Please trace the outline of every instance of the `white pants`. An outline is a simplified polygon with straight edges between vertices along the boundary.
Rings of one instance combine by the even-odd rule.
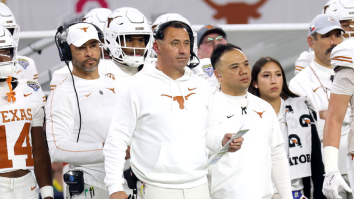
[[[110,199],[108,190],[101,189],[97,187],[94,187],[90,185],[86,184],[84,184],[84,191],[79,195],[74,195],[73,194],[72,199],[85,199],[89,198],[98,199]],[[69,198],[70,198],[69,187],[67,187],[66,190],[66,197]],[[94,191],[90,191],[90,187],[93,187]]]
[[[209,191],[208,187],[208,183],[206,183],[200,186],[192,188],[186,189],[171,189],[158,187],[146,184],[143,187],[143,183],[139,180],[137,184],[138,190],[138,198],[141,199],[210,199]]]
[[[31,173],[29,173],[24,176],[18,178],[14,178],[0,177],[0,198],[3,199],[38,199],[39,197],[36,187],[37,187],[37,185]]]

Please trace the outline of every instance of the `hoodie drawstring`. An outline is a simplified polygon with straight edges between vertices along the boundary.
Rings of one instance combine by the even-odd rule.
[[[173,90],[172,85],[173,87],[172,82],[172,80],[170,80],[170,84],[171,94],[171,110],[173,110]]]
[[[188,110],[186,103],[187,100],[183,92],[182,91],[182,90],[178,81],[176,81],[182,96],[183,100],[183,105],[186,110]]]
[[[8,95],[8,99],[7,97],[8,102],[11,102],[11,99],[14,103],[16,100],[15,95],[15,91],[12,90],[12,84],[11,86],[12,77],[10,76],[9,75],[7,79],[6,79],[8,86],[10,90],[11,91],[5,94]]]

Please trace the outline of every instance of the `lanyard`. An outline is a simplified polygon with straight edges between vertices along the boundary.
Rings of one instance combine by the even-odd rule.
[[[309,66],[310,68],[311,69],[318,80],[323,90],[326,94],[326,96],[329,103],[329,97],[328,96],[327,89],[324,88],[319,78],[311,66]]]

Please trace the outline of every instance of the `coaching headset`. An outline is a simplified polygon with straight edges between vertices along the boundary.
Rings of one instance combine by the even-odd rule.
[[[100,28],[93,24],[85,22],[77,22],[64,26],[60,26],[57,30],[57,32],[55,36],[55,42],[58,49],[60,60],[65,62],[70,72],[72,78],[73,86],[76,96],[79,114],[80,123],[79,126],[79,130],[78,134],[77,141],[78,142],[81,129],[81,114],[79,102],[77,92],[76,90],[73,76],[69,66],[69,61],[72,61],[72,55],[71,51],[70,46],[67,42],[66,38],[67,36],[67,32],[66,35],[62,35],[67,29],[73,25],[81,23],[88,24],[94,26],[98,33],[98,38],[102,41],[104,37],[104,36]],[[103,94],[101,90],[100,92],[101,96]]]
[[[197,66],[200,62],[199,59],[193,51],[194,42],[193,31],[189,25],[188,24],[181,21],[173,20],[174,21],[169,21],[158,25],[154,30],[153,33],[153,37],[157,40],[162,40],[164,37],[164,32],[165,28],[169,26],[171,24],[177,22],[184,24],[189,36],[190,40],[190,63],[188,66],[189,68],[193,68]],[[195,59],[195,58],[198,60],[197,63],[192,63],[191,61]]]
[[[100,28],[93,24],[85,22],[77,22],[64,26],[60,26],[57,30],[57,32],[55,36],[55,40],[58,50],[60,59],[65,62],[72,61],[72,56],[70,47],[67,42],[66,40],[66,36],[67,36],[66,34],[64,39],[63,37],[63,32],[67,30],[70,26],[81,23],[92,25],[94,26],[98,33],[98,38],[102,41],[104,37],[103,33],[100,29]]]

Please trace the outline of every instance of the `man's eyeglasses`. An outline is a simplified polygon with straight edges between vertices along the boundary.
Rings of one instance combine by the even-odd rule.
[[[209,46],[212,46],[214,41],[215,41],[216,44],[221,43],[224,39],[224,38],[221,34],[220,36],[213,38],[208,37],[206,41],[205,39],[202,44]]]

